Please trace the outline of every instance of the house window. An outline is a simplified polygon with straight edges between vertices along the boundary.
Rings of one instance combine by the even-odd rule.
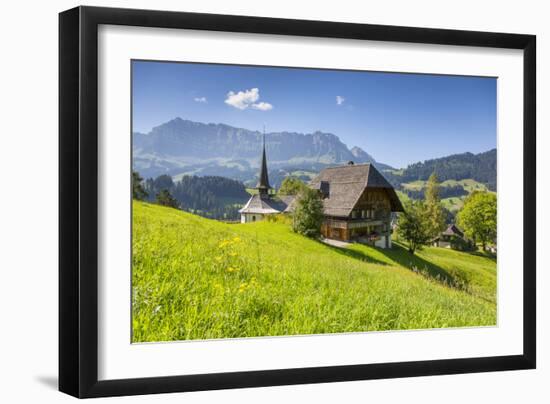
[[[361,218],[365,218],[366,216],[366,212],[365,210],[361,210]]]
[[[256,218],[253,214],[252,219],[253,222],[256,221]]]
[[[353,219],[357,218],[357,211],[352,211],[352,217]]]

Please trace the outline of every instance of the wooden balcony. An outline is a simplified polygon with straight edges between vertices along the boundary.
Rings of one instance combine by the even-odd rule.
[[[387,224],[389,223],[390,219],[389,215],[387,216],[371,218],[339,219],[329,218],[325,218],[324,223],[326,225],[333,228],[346,229],[352,229],[364,227],[369,226],[377,226]]]

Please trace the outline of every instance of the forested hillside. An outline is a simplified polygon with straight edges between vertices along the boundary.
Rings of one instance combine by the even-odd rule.
[[[401,184],[419,180],[424,181],[428,179],[431,174],[435,172],[440,181],[471,179],[486,185],[489,190],[496,191],[497,161],[497,153],[495,148],[491,150],[480,154],[467,153],[457,154],[435,159],[428,160],[412,164],[401,170],[388,170],[384,171],[384,175],[397,187]]]
[[[206,217],[210,218],[226,220],[235,220],[239,218],[238,210],[247,201],[250,196],[241,182],[223,177],[213,176],[197,177],[199,176],[184,176],[178,181],[174,182],[170,176],[166,175],[161,175],[154,179],[150,178],[145,181],[144,188],[148,195],[147,200],[154,201],[157,194],[164,189],[169,191],[171,194],[180,204],[181,209]]]

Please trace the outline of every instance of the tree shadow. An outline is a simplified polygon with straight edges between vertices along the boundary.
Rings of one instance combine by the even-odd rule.
[[[363,262],[379,265],[389,266],[388,262],[381,261],[366,254],[362,252],[350,249],[346,247],[338,247],[327,244],[319,241],[322,245],[330,250],[345,256],[359,260]]]
[[[456,274],[452,274],[447,270],[431,262],[424,259],[416,254],[412,254],[404,246],[394,241],[391,249],[377,249],[383,254],[392,261],[401,266],[422,274],[422,275],[452,287],[468,290],[468,283],[467,279],[459,278]]]
[[[404,246],[397,242],[392,242],[392,248],[385,249],[374,247],[377,251],[385,256],[388,260],[396,265],[406,268],[427,278],[450,287],[462,290],[469,292],[469,287],[468,280],[451,273],[447,270],[431,262],[424,259],[416,254],[412,254]],[[388,262],[377,259],[362,252],[345,247],[337,247],[318,241],[327,248],[344,256],[365,262],[385,266],[392,266]]]
[[[497,258],[497,255],[489,252],[475,251],[471,251],[466,253],[468,253],[468,254],[481,257],[487,258],[492,260],[496,262]]]

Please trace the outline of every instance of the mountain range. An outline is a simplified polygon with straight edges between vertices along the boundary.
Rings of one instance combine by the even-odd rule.
[[[219,175],[246,181],[254,178],[259,164],[263,136],[261,132],[238,128],[223,124],[207,124],[176,118],[152,129],[149,133],[145,134],[137,132],[133,132],[133,157],[134,167],[144,178],[165,174],[177,177],[185,174],[208,175]],[[266,148],[270,170],[294,168],[318,171],[325,166],[347,162],[351,160],[358,163],[374,163],[383,168],[392,168],[387,165],[376,162],[372,156],[357,146],[350,149],[334,134],[319,131],[308,134],[286,132],[270,132],[265,134]]]
[[[176,118],[154,128],[147,134],[134,132],[132,137],[133,167],[145,178],[166,174],[178,179],[185,175],[212,176],[220,176],[240,180],[248,186],[255,185],[263,139],[262,132],[235,127],[220,123],[216,124],[212,123],[207,124]],[[413,164],[402,170],[397,170],[390,166],[376,161],[374,157],[357,146],[349,148],[335,134],[318,131],[307,134],[283,131],[265,133],[265,140],[272,186],[278,186],[286,175],[295,175],[305,180],[309,179],[325,167],[352,161],[356,163],[374,163],[397,188],[401,182],[426,178],[435,170],[442,179],[455,179],[472,178],[496,187],[496,149],[480,154],[465,153]]]

